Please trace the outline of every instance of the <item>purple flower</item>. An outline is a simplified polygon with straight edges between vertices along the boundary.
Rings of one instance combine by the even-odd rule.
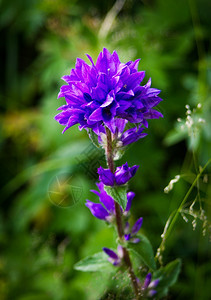
[[[138,219],[134,225],[131,230],[131,233],[129,229],[130,227],[128,222],[126,223],[125,228],[124,230],[125,234],[124,236],[126,241],[130,241],[132,243],[137,243],[141,240],[140,239],[135,237],[138,232],[139,231],[141,227],[143,222],[143,218],[142,217]]]
[[[132,125],[127,120],[119,118],[118,118],[110,122],[111,127],[110,127],[112,135],[112,140],[113,140],[115,144],[115,148],[120,149],[130,144],[135,142],[141,138],[144,138],[147,134],[148,133],[143,133],[144,127],[143,129],[142,124],[137,127],[136,125],[135,128],[133,123],[133,127],[128,128],[125,130],[127,124]],[[98,141],[100,144],[104,144],[106,140],[106,136],[105,127],[101,126],[94,130],[95,132],[98,136]]]
[[[124,254],[123,255],[123,250],[122,246],[119,245],[117,250],[117,254],[112,250],[108,248],[105,248],[104,246],[103,251],[108,255],[108,259],[113,265],[117,266],[120,265]]]
[[[98,169],[99,179],[104,185],[110,186],[114,186],[115,182],[115,174],[112,173],[110,169],[105,169],[100,166]]]
[[[133,235],[137,234],[141,227],[143,222],[143,218],[142,217],[138,219],[132,228],[132,232],[131,230],[132,235]]]
[[[147,289],[150,283],[152,278],[152,274],[150,273],[148,273],[145,278],[144,284],[143,287],[145,289]]]
[[[121,185],[124,184],[130,180],[136,173],[136,172],[139,167],[140,166],[135,165],[132,167],[128,167],[127,161],[125,164],[120,167],[117,167],[115,174],[115,180],[117,185]]]
[[[86,204],[85,204],[90,210],[93,216],[97,217],[96,218],[104,220],[109,222],[110,221],[112,220],[112,216],[114,216],[115,212],[115,204],[113,198],[109,195],[108,195],[104,189],[104,187],[103,183],[102,183],[97,184],[97,185],[100,191],[100,192],[94,190],[90,190],[98,196],[101,203],[94,203],[88,200],[86,200]]]
[[[94,203],[88,200],[85,201],[87,201],[85,205],[89,208],[93,216],[94,216],[99,219],[106,220],[108,219],[109,215],[108,211],[100,204],[98,203]]]
[[[127,195],[127,203],[126,208],[124,213],[127,214],[130,210],[133,198],[135,197],[135,193],[131,191],[132,192],[128,192]]]
[[[154,289],[158,285],[160,280],[158,279],[152,281],[152,274],[150,273],[148,273],[145,278],[144,285],[143,283],[142,289],[145,293],[147,296],[152,297],[158,292]]]
[[[133,167],[129,167],[127,163],[126,163],[120,167],[117,167],[117,168],[114,174],[112,173],[110,169],[105,169],[101,167],[98,168],[98,172],[100,181],[102,181],[104,185],[111,186],[118,185],[122,185],[128,182],[135,174],[139,166],[135,165]]]
[[[100,192],[94,190],[90,190],[98,196],[101,203],[96,203],[89,201],[91,200],[86,200],[86,201],[85,205],[89,208],[93,216],[99,219],[104,220],[108,222],[112,222],[114,218],[115,212],[115,202],[113,198],[109,195],[108,195],[104,189],[104,184],[101,182],[96,184],[98,187]],[[135,194],[132,192],[128,192],[127,195],[127,205],[124,214],[128,214],[129,211],[131,206],[132,199],[134,198]]]
[[[68,84],[62,86],[59,93],[58,98],[65,96],[66,104],[57,109],[62,111],[54,118],[62,125],[65,126],[63,132],[75,124],[79,124],[79,129],[84,129],[92,128],[96,133],[103,124],[111,130],[114,119],[121,118],[125,119],[132,123],[136,123],[147,127],[147,119],[152,119],[162,117],[161,113],[153,109],[162,100],[158,95],[161,91],[150,87],[151,79],[143,86],[140,85],[143,80],[145,75],[145,71],[138,71],[139,60],[121,63],[117,54],[115,51],[111,54],[105,47],[99,55],[95,65],[90,55],[86,55],[92,64],[88,65],[84,60],[77,58],[75,68],[71,70],[70,75],[66,75],[61,78]],[[128,138],[129,139],[125,139],[125,143],[129,143],[133,138],[129,137],[132,133],[128,132]],[[142,133],[138,133],[137,137]]]
[[[146,133],[142,133],[144,129],[140,125],[137,130],[136,126],[125,131],[122,135],[120,140],[122,143],[122,145],[123,147],[130,144],[135,142],[141,138],[145,137],[148,134]]]

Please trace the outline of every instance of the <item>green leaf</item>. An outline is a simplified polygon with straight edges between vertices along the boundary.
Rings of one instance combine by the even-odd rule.
[[[137,256],[138,256],[139,259],[151,269],[155,270],[156,268],[156,264],[154,259],[154,255],[152,246],[150,242],[144,235],[140,234],[136,236],[140,239],[140,242],[135,244],[136,243],[128,243],[128,250]]]
[[[104,252],[100,252],[90,256],[89,256],[81,260],[74,265],[74,269],[79,270],[85,272],[105,271],[105,268],[109,268],[112,266],[110,262],[108,261],[108,257]]]
[[[159,270],[155,272],[153,278],[158,278],[160,281],[156,289],[157,291],[157,296],[160,298],[165,296],[168,292],[168,288],[174,284],[177,280],[181,267],[181,260],[179,259],[177,259],[169,263],[164,267],[160,268]]]
[[[104,187],[106,192],[123,208],[124,211],[126,209],[127,201],[127,195],[126,190],[127,192],[127,186],[125,185],[121,185],[123,186],[113,186],[115,187],[106,186]]]

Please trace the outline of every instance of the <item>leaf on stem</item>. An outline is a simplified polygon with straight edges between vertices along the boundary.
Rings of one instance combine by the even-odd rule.
[[[154,278],[159,279],[159,283],[156,289],[157,291],[157,296],[158,298],[162,298],[168,294],[168,291],[169,287],[173,285],[177,280],[181,267],[181,260],[179,259],[177,259],[169,263],[164,267],[162,267],[154,273]]]
[[[90,130],[89,128],[88,133],[89,137],[93,144],[98,148],[99,148],[99,145],[97,133],[96,135],[91,128]]]
[[[146,265],[151,269],[154,270],[156,269],[156,264],[154,259],[154,255],[152,246],[150,242],[144,235],[140,234],[139,234],[135,236],[140,239],[140,242],[136,243],[137,244],[128,242],[128,250],[134,254]]]
[[[107,194],[111,196],[122,208],[124,210],[126,209],[127,201],[127,187],[126,185],[123,185],[119,186],[110,187],[112,186],[106,186],[104,187]]]
[[[93,254],[95,255],[89,256],[81,260],[74,265],[74,269],[85,272],[106,271],[105,270],[105,268],[111,268],[112,266],[108,259],[107,255],[103,252],[101,252],[97,253]]]

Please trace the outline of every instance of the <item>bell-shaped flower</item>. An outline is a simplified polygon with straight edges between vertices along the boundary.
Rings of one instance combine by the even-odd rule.
[[[97,217],[96,218],[104,220],[109,222],[115,214],[115,206],[113,198],[109,195],[108,195],[104,189],[104,186],[102,182],[96,184],[98,187],[100,192],[94,190],[90,190],[98,196],[101,203],[95,203],[88,200],[86,200],[86,204],[85,204],[90,210],[93,216]]]
[[[98,169],[99,179],[104,185],[110,186],[114,186],[115,182],[115,176],[111,171],[110,169],[105,169],[100,166]]]
[[[126,183],[135,175],[137,170],[140,167],[136,165],[135,165],[132,167],[128,167],[127,161],[125,164],[120,167],[117,167],[115,174],[115,181],[117,185],[122,185]]]

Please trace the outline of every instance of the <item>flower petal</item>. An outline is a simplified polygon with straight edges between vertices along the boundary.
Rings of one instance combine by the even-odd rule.
[[[94,203],[88,200],[86,200],[87,202],[85,204],[90,210],[93,216],[94,216],[99,219],[106,220],[106,217],[110,216],[109,215],[109,214],[102,205],[98,203]]]
[[[131,191],[132,192],[128,192],[127,195],[127,203],[126,207],[125,212],[129,212],[129,211],[131,207],[132,201],[135,196],[135,193]]]
[[[114,251],[108,248],[104,247],[103,250],[109,257],[115,260],[118,260],[119,257],[118,256]]]
[[[102,202],[102,203],[106,209],[106,210],[112,214],[116,213],[115,212],[115,203],[113,198],[109,195],[108,195],[104,189],[103,183],[101,182],[97,184],[98,187],[100,191],[100,193],[98,194],[100,202]]]
[[[98,171],[100,181],[104,182],[102,183],[108,186],[113,186],[115,181],[115,177],[113,173],[112,173],[110,169],[103,169],[101,166],[99,167],[97,173]]]
[[[143,222],[143,218],[142,217],[138,219],[132,228],[132,234],[134,235],[139,231],[141,227]]]
[[[145,278],[144,285],[143,287],[146,289],[146,287],[147,289],[151,281],[152,275],[151,273],[148,273]]]

